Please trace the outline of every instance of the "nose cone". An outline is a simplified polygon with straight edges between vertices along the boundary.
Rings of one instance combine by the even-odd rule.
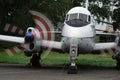
[[[34,35],[31,33],[26,33],[25,38],[25,42],[33,42],[34,40]]]

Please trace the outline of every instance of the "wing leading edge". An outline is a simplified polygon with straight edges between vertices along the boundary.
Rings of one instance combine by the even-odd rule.
[[[47,47],[54,49],[61,49],[61,42],[55,41],[51,41],[43,40],[42,42],[42,46]]]
[[[14,36],[0,35],[0,40],[3,41],[11,42],[23,44],[24,42],[24,37],[18,37]],[[53,41],[42,40],[42,45],[43,47],[47,47],[55,49],[61,49],[61,42]]]
[[[115,48],[116,47],[116,43],[114,42],[110,42],[112,43],[96,43],[94,49],[95,50],[99,50],[108,49]]]
[[[1,35],[0,36],[0,40],[3,41],[11,42],[23,44],[24,42],[24,37],[19,37],[13,36]]]

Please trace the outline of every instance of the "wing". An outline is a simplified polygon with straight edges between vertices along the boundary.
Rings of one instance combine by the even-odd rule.
[[[96,43],[93,51],[92,52],[92,53],[97,54],[106,53],[107,54],[111,54],[112,53],[113,54],[117,52],[115,51],[118,51],[117,43],[113,42],[109,43]]]
[[[47,47],[54,49],[61,49],[61,44],[62,46],[61,42],[55,41],[51,41],[43,40],[42,42],[42,46]]]
[[[22,43],[20,44],[24,43],[24,37],[19,37],[13,36],[1,35],[0,36],[0,40],[3,41],[11,42],[18,43]]]
[[[117,36],[117,34],[115,33],[105,33],[100,31],[96,31],[96,35],[110,35]]]
[[[24,37],[20,37],[12,36],[0,35],[0,40],[3,41],[11,42],[23,44],[24,42]],[[55,49],[61,49],[61,42],[53,41],[42,40],[42,45],[43,47],[47,47]]]
[[[114,42],[110,43],[96,43],[94,49],[95,50],[100,50],[107,49],[111,49],[116,47],[116,43]]]

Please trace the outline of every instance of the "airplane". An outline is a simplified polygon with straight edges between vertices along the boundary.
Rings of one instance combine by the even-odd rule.
[[[71,74],[77,73],[76,57],[80,54],[89,53],[96,50],[113,49],[113,48],[117,50],[113,56],[114,60],[115,58],[117,62],[117,67],[119,67],[120,69],[120,49],[119,51],[120,43],[120,38],[119,33],[116,33],[116,38],[114,42],[97,43],[95,42],[95,38],[97,34],[96,32],[95,29],[94,19],[93,19],[91,14],[89,10],[87,8],[81,7],[78,6],[71,9],[67,12],[63,27],[61,34],[61,41],[56,41],[44,40],[40,34],[42,33],[35,28],[31,27],[28,28],[24,37],[10,36],[4,35],[0,35],[0,40],[2,41],[6,41],[10,42],[19,43],[24,45],[25,50],[24,52],[26,56],[32,56],[32,59],[30,60],[32,64],[32,66],[38,66],[40,63],[41,55],[43,51],[44,47],[49,47],[54,49],[61,50],[64,52],[70,53],[69,54],[71,63],[69,66],[68,73],[73,73]],[[98,33],[98,34],[107,35],[111,35],[108,33]],[[50,44],[51,46],[48,45]]]

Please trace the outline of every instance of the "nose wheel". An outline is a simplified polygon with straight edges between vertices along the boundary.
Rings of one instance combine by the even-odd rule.
[[[68,74],[77,74],[77,66],[72,66],[70,65],[68,70]]]

